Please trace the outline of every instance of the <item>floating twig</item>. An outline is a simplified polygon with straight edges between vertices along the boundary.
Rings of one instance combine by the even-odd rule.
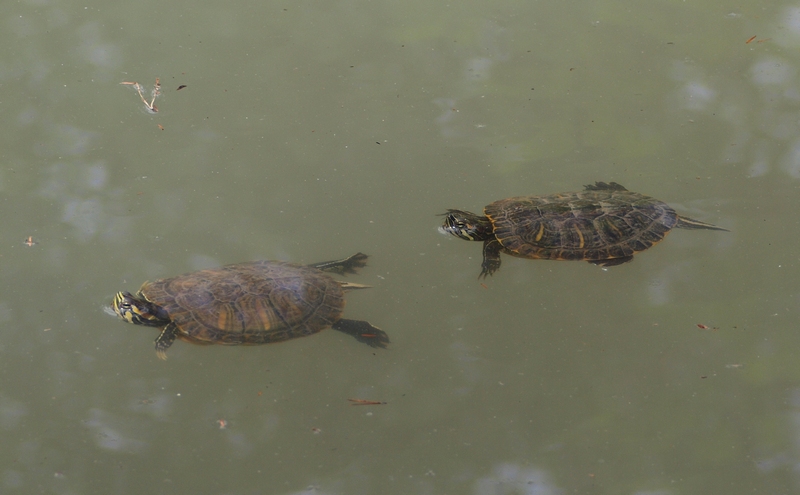
[[[128,85],[133,87],[137,92],[141,100],[145,106],[149,111],[153,113],[157,113],[158,109],[154,103],[157,97],[161,94],[161,90],[160,79],[156,77],[155,83],[153,89],[151,93],[151,100],[148,102],[146,98],[143,95],[144,87],[137,82],[129,82],[127,81],[119,83],[122,85]]]
[[[352,402],[351,406],[364,405],[383,405],[387,404],[386,402],[378,401],[374,401],[361,399],[357,399],[349,398],[348,401]]]

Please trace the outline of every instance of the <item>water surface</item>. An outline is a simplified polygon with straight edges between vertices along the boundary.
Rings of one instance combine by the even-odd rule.
[[[783,1],[741,3],[736,10],[720,2],[600,2],[570,6],[562,2],[228,2],[222,5],[175,2],[74,3],[31,0],[6,4],[2,11],[2,190],[0,426],[3,432],[0,478],[3,493],[558,494],[790,493],[797,490],[800,401],[797,232],[799,211],[800,7]],[[202,347],[176,342],[163,363],[152,349],[157,330],[122,323],[103,311],[117,290],[135,291],[143,281],[255,258],[309,263],[340,258],[360,251],[371,254],[369,266],[348,280],[375,286],[349,295],[346,316],[370,321],[391,335],[390,350],[373,350],[336,331],[262,347]],[[629,264],[606,270],[586,264],[505,259],[497,275],[480,282],[480,247],[436,232],[446,208],[473,210],[504,197],[575,190],[595,181],[612,181],[667,202],[682,214],[731,229],[731,233],[679,230]],[[128,82],[142,83],[146,100],[157,77],[162,87],[153,114]],[[387,402],[378,406],[352,406],[349,397]]]

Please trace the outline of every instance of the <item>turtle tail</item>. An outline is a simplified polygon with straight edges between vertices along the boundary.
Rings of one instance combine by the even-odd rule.
[[[676,225],[677,228],[690,229],[695,229],[699,230],[702,229],[709,230],[726,231],[730,230],[707,223],[695,220],[690,218],[678,216],[678,221]]]

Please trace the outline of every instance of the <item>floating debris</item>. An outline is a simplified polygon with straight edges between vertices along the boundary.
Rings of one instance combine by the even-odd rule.
[[[388,403],[386,402],[378,401],[374,401],[361,399],[357,399],[349,398],[347,400],[353,403],[352,406],[363,405],[384,405]]]
[[[126,81],[119,84],[124,85],[132,86],[137,92],[145,106],[151,113],[157,113],[158,109],[154,103],[156,99],[161,93],[161,87],[159,78],[156,78],[155,83],[153,89],[151,93],[151,100],[148,102],[143,95],[144,89],[142,85],[137,82],[128,82]]]
[[[697,323],[699,324],[696,324],[699,329],[705,330],[718,331],[719,329],[719,327],[715,326],[711,327],[707,325],[701,323]]]

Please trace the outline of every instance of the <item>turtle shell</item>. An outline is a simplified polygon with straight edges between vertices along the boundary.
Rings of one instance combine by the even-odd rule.
[[[484,212],[493,224],[494,234],[506,253],[522,258],[560,260],[583,260],[590,261],[629,257],[652,246],[663,239],[678,222],[678,214],[665,203],[648,196],[629,191],[618,183],[588,185],[583,191],[539,196],[515,197],[497,201],[485,207]]]
[[[277,261],[256,261],[229,265],[195,272],[144,284],[138,295],[162,307],[178,328],[177,337],[183,340],[201,344],[261,344],[277,342],[316,333],[336,323],[341,317],[345,303],[344,294],[340,283],[316,268]]]

